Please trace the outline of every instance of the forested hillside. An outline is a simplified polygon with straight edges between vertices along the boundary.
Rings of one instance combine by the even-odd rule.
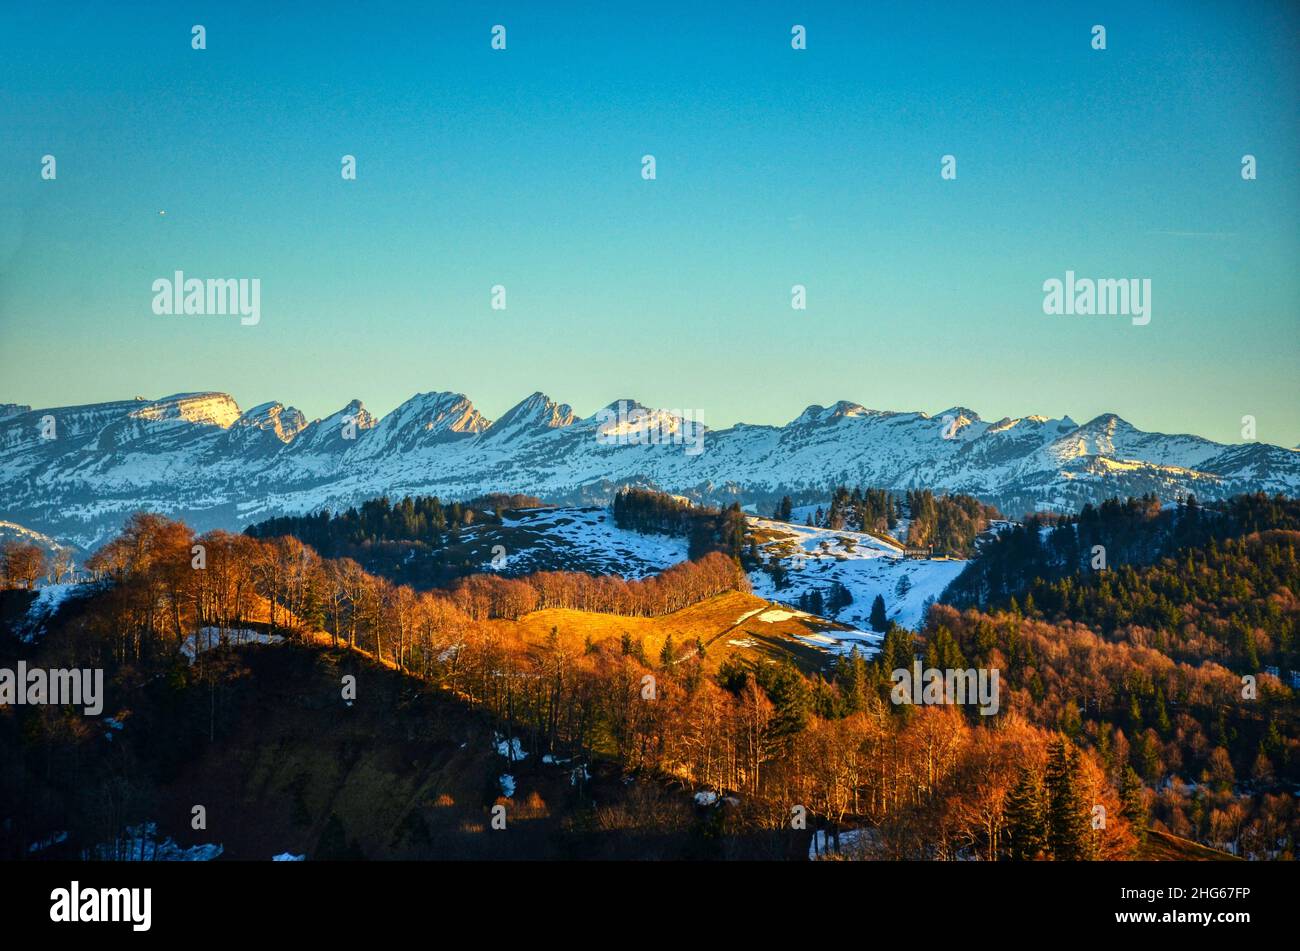
[[[672,535],[689,539],[689,555],[694,558],[712,551],[722,552],[736,558],[743,549],[745,533],[745,518],[737,503],[723,509],[697,506],[684,499],[651,490],[628,488],[616,494],[612,506],[614,520],[619,527],[643,533]]]
[[[683,612],[721,597],[734,597],[748,585],[736,560],[716,551],[641,581],[554,571],[519,578],[477,575],[440,591],[417,591],[362,570],[354,560],[324,558],[289,535],[265,540],[217,531],[196,536],[183,524],[141,514],[87,563],[98,574],[88,597],[78,599],[35,648],[52,665],[104,665],[116,720],[139,708],[150,732],[151,770],[221,770],[189,759],[196,748],[218,752],[221,736],[247,735],[250,694],[243,652],[278,648],[235,648],[249,631],[283,638],[294,648],[355,656],[436,691],[505,738],[500,789],[479,792],[471,809],[486,812],[499,797],[521,816],[561,815],[553,781],[515,762],[569,764],[577,798],[566,797],[559,828],[621,830],[644,837],[646,855],[715,837],[703,854],[789,856],[792,809],[804,809],[810,826],[853,831],[842,850],[872,858],[1121,859],[1141,854],[1147,827],[1258,858],[1288,858],[1295,854],[1296,808],[1287,790],[1300,778],[1294,692],[1264,673],[1249,700],[1239,676],[1215,661],[1187,663],[1159,649],[1152,633],[1094,630],[1074,620],[1051,621],[1017,607],[989,611],[934,607],[920,636],[890,625],[871,661],[849,649],[833,664],[809,664],[801,652],[820,638],[813,630],[761,644],[763,623],[793,617],[759,603],[718,626],[709,640],[693,635]],[[6,841],[18,849],[51,827],[103,830],[77,796],[79,770],[103,768],[100,733],[51,708],[8,708],[0,714],[5,757],[24,766],[5,782],[12,810],[28,819]],[[999,707],[982,717],[974,706],[897,704],[890,674],[917,659],[930,668],[999,670]],[[1243,559],[1286,570],[1291,532],[1251,533],[1193,575],[1243,569]],[[337,820],[308,803],[306,821],[327,856],[379,849],[373,831],[351,831],[355,818]],[[143,785],[111,820],[123,826],[150,818],[166,772],[135,773]],[[614,791],[581,793],[582,776],[637,778],[636,804]],[[427,855],[423,820],[400,838],[402,855]],[[177,711],[188,711],[164,730],[157,685],[167,684]],[[463,806],[467,781],[445,773]],[[1099,805],[1108,817],[1103,827],[1091,823]]]
[[[1149,815],[1163,830],[1257,858],[1295,857],[1296,813],[1292,790],[1300,779],[1300,711],[1294,691],[1261,670],[1252,690],[1245,690],[1242,677],[1212,660],[1187,662],[1169,657],[1150,630],[1129,629],[1113,639],[1075,621],[1050,622],[1025,616],[1018,611],[963,611],[941,605],[932,610],[925,634],[927,663],[939,667],[998,666],[1010,696],[1007,706],[1036,723],[1055,728],[1093,754],[1114,787],[1124,796],[1129,817]]]
[[[1022,597],[1034,583],[1127,566],[1147,565],[1185,548],[1270,529],[1300,530],[1300,500],[1257,494],[1237,496],[1204,508],[1192,495],[1165,506],[1153,495],[1125,499],[1107,499],[1098,506],[1085,505],[1076,516],[1033,515],[999,533],[946,592],[945,601],[965,606],[1005,605],[1012,596]]]
[[[405,497],[395,503],[382,496],[337,513],[326,509],[306,515],[276,517],[247,527],[245,533],[260,540],[292,535],[326,557],[351,557],[370,571],[427,588],[444,585],[482,568],[481,560],[473,558],[464,545],[466,529],[501,526],[503,512],[540,505],[540,501],[531,496],[491,494],[468,501],[443,502],[436,496]]]
[[[940,556],[964,558],[974,553],[975,539],[988,529],[991,520],[1001,517],[997,509],[969,495],[957,494],[936,494],[928,489],[908,490],[901,496],[884,489],[858,486],[851,490],[842,485],[835,488],[828,507],[819,506],[807,517],[810,525],[834,530],[849,529],[890,538],[905,518],[906,524],[905,542],[908,546]],[[792,520],[791,500],[786,496],[776,508],[775,519],[788,522]]]

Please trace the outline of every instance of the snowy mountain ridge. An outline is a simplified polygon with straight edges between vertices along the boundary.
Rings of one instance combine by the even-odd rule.
[[[1246,491],[1295,493],[1300,487],[1300,451],[1261,443],[1225,445],[1193,435],[1168,435],[1141,431],[1113,413],[1084,422],[1033,415],[989,422],[960,405],[935,413],[875,410],[848,401],[809,407],[784,426],[738,424],[724,430],[703,430],[703,452],[667,438],[699,424],[622,399],[585,418],[541,393],[533,393],[493,423],[461,393],[420,393],[377,420],[358,399],[323,419],[308,422],[301,412],[275,401],[243,411],[227,393],[207,392],[33,410],[13,403],[0,419],[0,517],[86,547],[115,532],[128,513],[142,507],[185,518],[198,529],[239,527],[272,515],[344,507],[378,495],[432,494],[463,499],[487,492],[522,492],[565,504],[605,503],[622,484],[648,485],[702,502],[753,504],[762,513],[787,493],[802,502],[825,497],[836,484],[969,492],[1016,516],[1035,509],[1074,510],[1085,502],[1152,491],[1166,497],[1190,491],[1208,500]]]

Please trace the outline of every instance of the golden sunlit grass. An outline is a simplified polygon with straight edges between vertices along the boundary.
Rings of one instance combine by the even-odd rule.
[[[554,627],[563,645],[571,651],[582,652],[588,644],[618,649],[625,631],[635,641],[640,640],[647,660],[657,667],[664,643],[671,634],[678,663],[690,657],[697,638],[705,647],[705,669],[713,671],[727,658],[737,654],[749,660],[791,659],[808,674],[827,670],[834,658],[816,646],[818,632],[849,629],[844,625],[797,613],[788,607],[742,592],[726,592],[665,616],[647,618],[557,608],[533,612],[516,620],[494,619],[484,623],[498,627],[505,637],[532,645],[543,645]],[[325,631],[302,632],[302,639],[323,647],[332,646],[332,639]],[[392,670],[396,663],[386,658],[377,662],[372,653],[358,646],[356,652]],[[252,623],[265,623],[267,616],[264,604],[255,608]],[[277,619],[283,624],[292,619],[282,608]]]
[[[804,669],[821,669],[831,658],[798,637],[811,637],[820,631],[842,628],[821,619],[794,615],[789,609],[749,594],[729,592],[661,617],[647,618],[594,613],[567,609],[548,609],[531,613],[516,621],[498,620],[489,623],[502,626],[503,633],[537,646],[546,642],[553,627],[565,648],[581,652],[589,640],[593,646],[618,647],[625,632],[635,641],[640,639],[647,659],[657,665],[664,642],[672,636],[678,659],[689,656],[697,639],[705,646],[706,668],[713,670],[725,658],[737,653],[750,659],[769,659],[789,655]],[[770,612],[779,612],[779,620],[762,620],[758,618]]]

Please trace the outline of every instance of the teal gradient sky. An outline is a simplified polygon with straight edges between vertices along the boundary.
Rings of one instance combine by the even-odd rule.
[[[1239,442],[1242,415],[1256,416],[1261,441],[1300,444],[1300,6],[1285,2],[1094,3],[378,4],[4,4],[0,24],[0,400],[46,406],[219,388],[247,407],[273,398],[323,417],[357,396],[379,415],[420,390],[464,391],[491,418],[539,388],[584,415],[618,397],[701,412],[707,425],[787,422],[809,404],[849,399],[874,408],[935,411],[960,403],[991,419],[1035,413],[1084,419],[1113,410],[1141,427]],[[1042,282],[1071,270],[1090,277],[1150,277],[1154,286],[1151,324],[1042,314]],[[261,277],[262,321],[153,315],[151,282],[179,268],[194,277]],[[809,49],[790,50],[790,24],[807,25]],[[508,26],[508,50],[488,48],[493,23]],[[207,26],[208,50],[190,50],[191,24]],[[657,156],[658,181],[640,179],[641,154]],[[1259,180],[1241,180],[1242,154],[1258,156]],[[808,310],[790,310],[793,283],[808,286]],[[357,155],[358,181],[340,179],[342,154]],[[942,154],[957,155],[958,180],[940,180]],[[39,179],[42,154],[57,156],[58,180]],[[1090,49],[1091,24],[1107,26],[1108,50]],[[507,286],[508,310],[489,309],[490,287]]]

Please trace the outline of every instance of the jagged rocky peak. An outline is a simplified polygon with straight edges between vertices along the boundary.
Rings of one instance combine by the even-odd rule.
[[[482,416],[466,396],[458,393],[434,391],[417,395],[399,406],[390,414],[382,419],[380,425],[386,428],[391,418],[395,425],[404,428],[414,427],[426,433],[434,434],[447,433],[479,433],[491,426],[491,421]]]
[[[132,417],[153,422],[160,421],[172,421],[215,426],[226,429],[235,424],[242,415],[237,403],[228,394],[219,392],[201,392],[178,394],[145,403],[131,412]]]
[[[978,413],[971,409],[959,405],[955,405],[939,412],[933,415],[931,418],[940,419],[950,418],[956,420],[959,424],[964,423],[982,422],[981,418]]]
[[[582,420],[583,424],[594,425],[603,430],[608,430],[612,427],[626,424],[631,420],[638,420],[646,418],[652,411],[635,399],[629,398],[620,398],[610,402]]]
[[[569,426],[574,422],[575,418],[572,408],[567,404],[559,404],[552,400],[545,394],[539,391],[534,393],[510,409],[491,425],[492,431],[501,433],[523,429],[554,429]]]
[[[841,400],[829,407],[813,404],[809,406],[795,419],[789,425],[793,426],[810,425],[818,425],[834,422],[840,419],[875,415],[876,411],[870,410],[857,403]]]
[[[376,427],[378,420],[367,411],[361,399],[353,399],[346,406],[322,419],[314,420],[292,439],[289,445],[294,454],[323,452],[329,454],[345,451],[353,447],[361,434]]]
[[[1064,430],[1058,444],[1066,455],[1078,457],[1083,456],[1102,456],[1111,457],[1117,454],[1115,439],[1137,431],[1131,425],[1114,413],[1104,413],[1080,426]]]
[[[1130,429],[1134,428],[1126,420],[1114,413],[1104,413],[1097,416],[1079,428],[1085,430],[1101,432],[1112,432],[1122,429]]]
[[[463,394],[447,392],[427,392],[412,397],[381,418],[349,454],[352,458],[367,459],[395,451],[408,451],[471,437],[487,430],[491,424]]]
[[[986,431],[986,434],[996,434],[1013,430],[1017,427],[1026,422],[1040,425],[1047,420],[1043,417],[1031,415],[1023,418],[1018,418],[1004,417],[990,425]]]
[[[304,414],[295,408],[286,406],[279,402],[267,402],[252,408],[244,413],[236,423],[237,427],[269,432],[283,443],[288,443],[308,425]]]
[[[341,422],[348,421],[354,421],[360,429],[371,428],[378,423],[378,418],[374,417],[365,407],[362,400],[355,398],[348,402],[344,407],[322,420],[314,422],[337,421]]]
[[[598,431],[607,435],[629,434],[634,432],[655,431],[666,433],[684,432],[693,434],[708,431],[699,412],[695,410],[674,408],[651,408],[632,398],[623,398],[611,402],[583,421],[587,424],[594,424]]]
[[[1057,435],[1069,432],[1077,428],[1076,424],[1067,417],[1061,421],[1039,414],[1032,414],[1021,418],[1004,417],[991,425],[985,430],[985,435],[996,435],[1004,433],[1020,433],[1031,434],[1035,436],[1044,435],[1049,438],[1053,438]]]
[[[345,426],[350,426],[357,430],[367,430],[375,428],[381,420],[368,411],[360,399],[352,399],[349,403],[339,410],[322,420],[314,421],[311,426],[317,428],[335,430]]]

